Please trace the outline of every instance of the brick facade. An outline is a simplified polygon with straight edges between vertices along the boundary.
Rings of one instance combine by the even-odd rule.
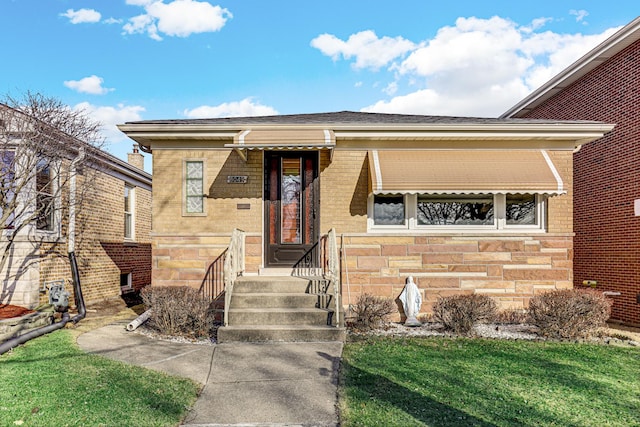
[[[106,161],[105,166],[81,172],[78,176],[78,197],[79,203],[76,222],[76,255],[84,299],[88,302],[119,296],[123,292],[138,290],[151,283],[151,205],[150,176],[105,154]],[[61,236],[52,236],[41,240],[22,236],[15,242],[13,255],[4,272],[5,277],[11,277],[3,283],[0,302],[33,308],[48,301],[48,294],[44,291],[46,283],[63,279],[67,291],[72,292],[72,278],[68,256],[68,188],[62,188],[61,210],[58,216],[61,223]],[[125,183],[133,188],[135,205],[133,214],[135,235],[134,239],[124,239],[124,193]],[[132,289],[120,289],[121,275],[125,273],[131,273]],[[89,187],[83,185],[85,180],[91,180],[93,185]],[[67,173],[68,163],[63,164],[63,173]],[[116,162],[111,170],[109,162]],[[90,187],[90,193],[82,194]]]
[[[621,294],[613,297],[612,319],[640,325],[640,217],[634,215],[634,201],[640,199],[640,150],[637,145],[640,139],[640,43],[636,41],[529,112],[518,117],[571,120],[594,120],[617,124],[614,130],[603,138],[585,145],[574,156],[574,218],[575,237],[574,284],[580,288],[585,280],[597,281],[597,289]]]
[[[572,152],[566,151],[548,151],[562,179],[567,193],[547,199],[547,232],[529,233],[512,230],[504,233],[442,232],[415,231],[400,233],[367,233],[367,206],[369,194],[369,162],[366,150],[319,150],[320,207],[320,230],[324,233],[335,227],[343,250],[342,269],[344,305],[353,304],[361,293],[369,293],[394,299],[398,297],[408,276],[413,276],[424,297],[423,312],[427,314],[438,297],[458,293],[482,293],[494,296],[503,309],[525,309],[531,297],[544,290],[570,288],[572,284],[573,233],[572,226]],[[246,231],[246,274],[258,274],[263,266],[263,212],[262,203],[263,181],[263,151],[249,151],[246,164],[234,151],[216,149],[200,150],[156,149],[154,153],[154,170],[153,273],[153,286],[170,286],[183,285],[199,288],[202,284],[207,268],[228,246],[232,229],[236,227]],[[205,214],[193,216],[184,212],[184,172],[181,166],[185,160],[203,160],[205,167]],[[241,175],[249,177],[246,184],[228,184],[226,176]],[[245,209],[238,209],[238,204],[245,205]]]

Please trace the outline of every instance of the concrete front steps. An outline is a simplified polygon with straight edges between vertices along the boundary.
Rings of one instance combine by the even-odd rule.
[[[217,336],[218,342],[269,342],[273,341],[294,342],[344,341],[346,333],[344,328],[339,328],[332,324],[335,320],[333,309],[317,308],[317,303],[321,301],[321,297],[313,293],[310,280],[291,276],[247,276],[236,279],[229,309],[229,325],[218,329]]]

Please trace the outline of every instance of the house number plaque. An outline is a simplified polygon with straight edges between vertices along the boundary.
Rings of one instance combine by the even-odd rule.
[[[232,184],[246,184],[248,181],[248,176],[227,176],[227,183]]]

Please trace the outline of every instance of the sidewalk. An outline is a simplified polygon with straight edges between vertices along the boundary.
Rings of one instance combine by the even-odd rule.
[[[337,373],[343,344],[339,342],[305,343],[277,343],[267,344],[233,343],[212,345],[183,344],[156,340],[125,330],[126,320],[84,333],[78,337],[78,345],[87,352],[179,376],[186,377],[205,385],[200,396],[184,421],[186,426],[337,426]]]

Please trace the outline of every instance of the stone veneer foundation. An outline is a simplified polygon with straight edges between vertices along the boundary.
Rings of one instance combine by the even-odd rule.
[[[530,298],[541,292],[572,287],[572,234],[541,234],[524,236],[470,235],[452,236],[350,235],[342,236],[342,292],[344,305],[355,304],[359,295],[367,293],[378,296],[398,299],[408,276],[413,276],[423,296],[422,313],[430,313],[438,297],[459,294],[486,294],[495,298],[500,309],[527,309]]]

